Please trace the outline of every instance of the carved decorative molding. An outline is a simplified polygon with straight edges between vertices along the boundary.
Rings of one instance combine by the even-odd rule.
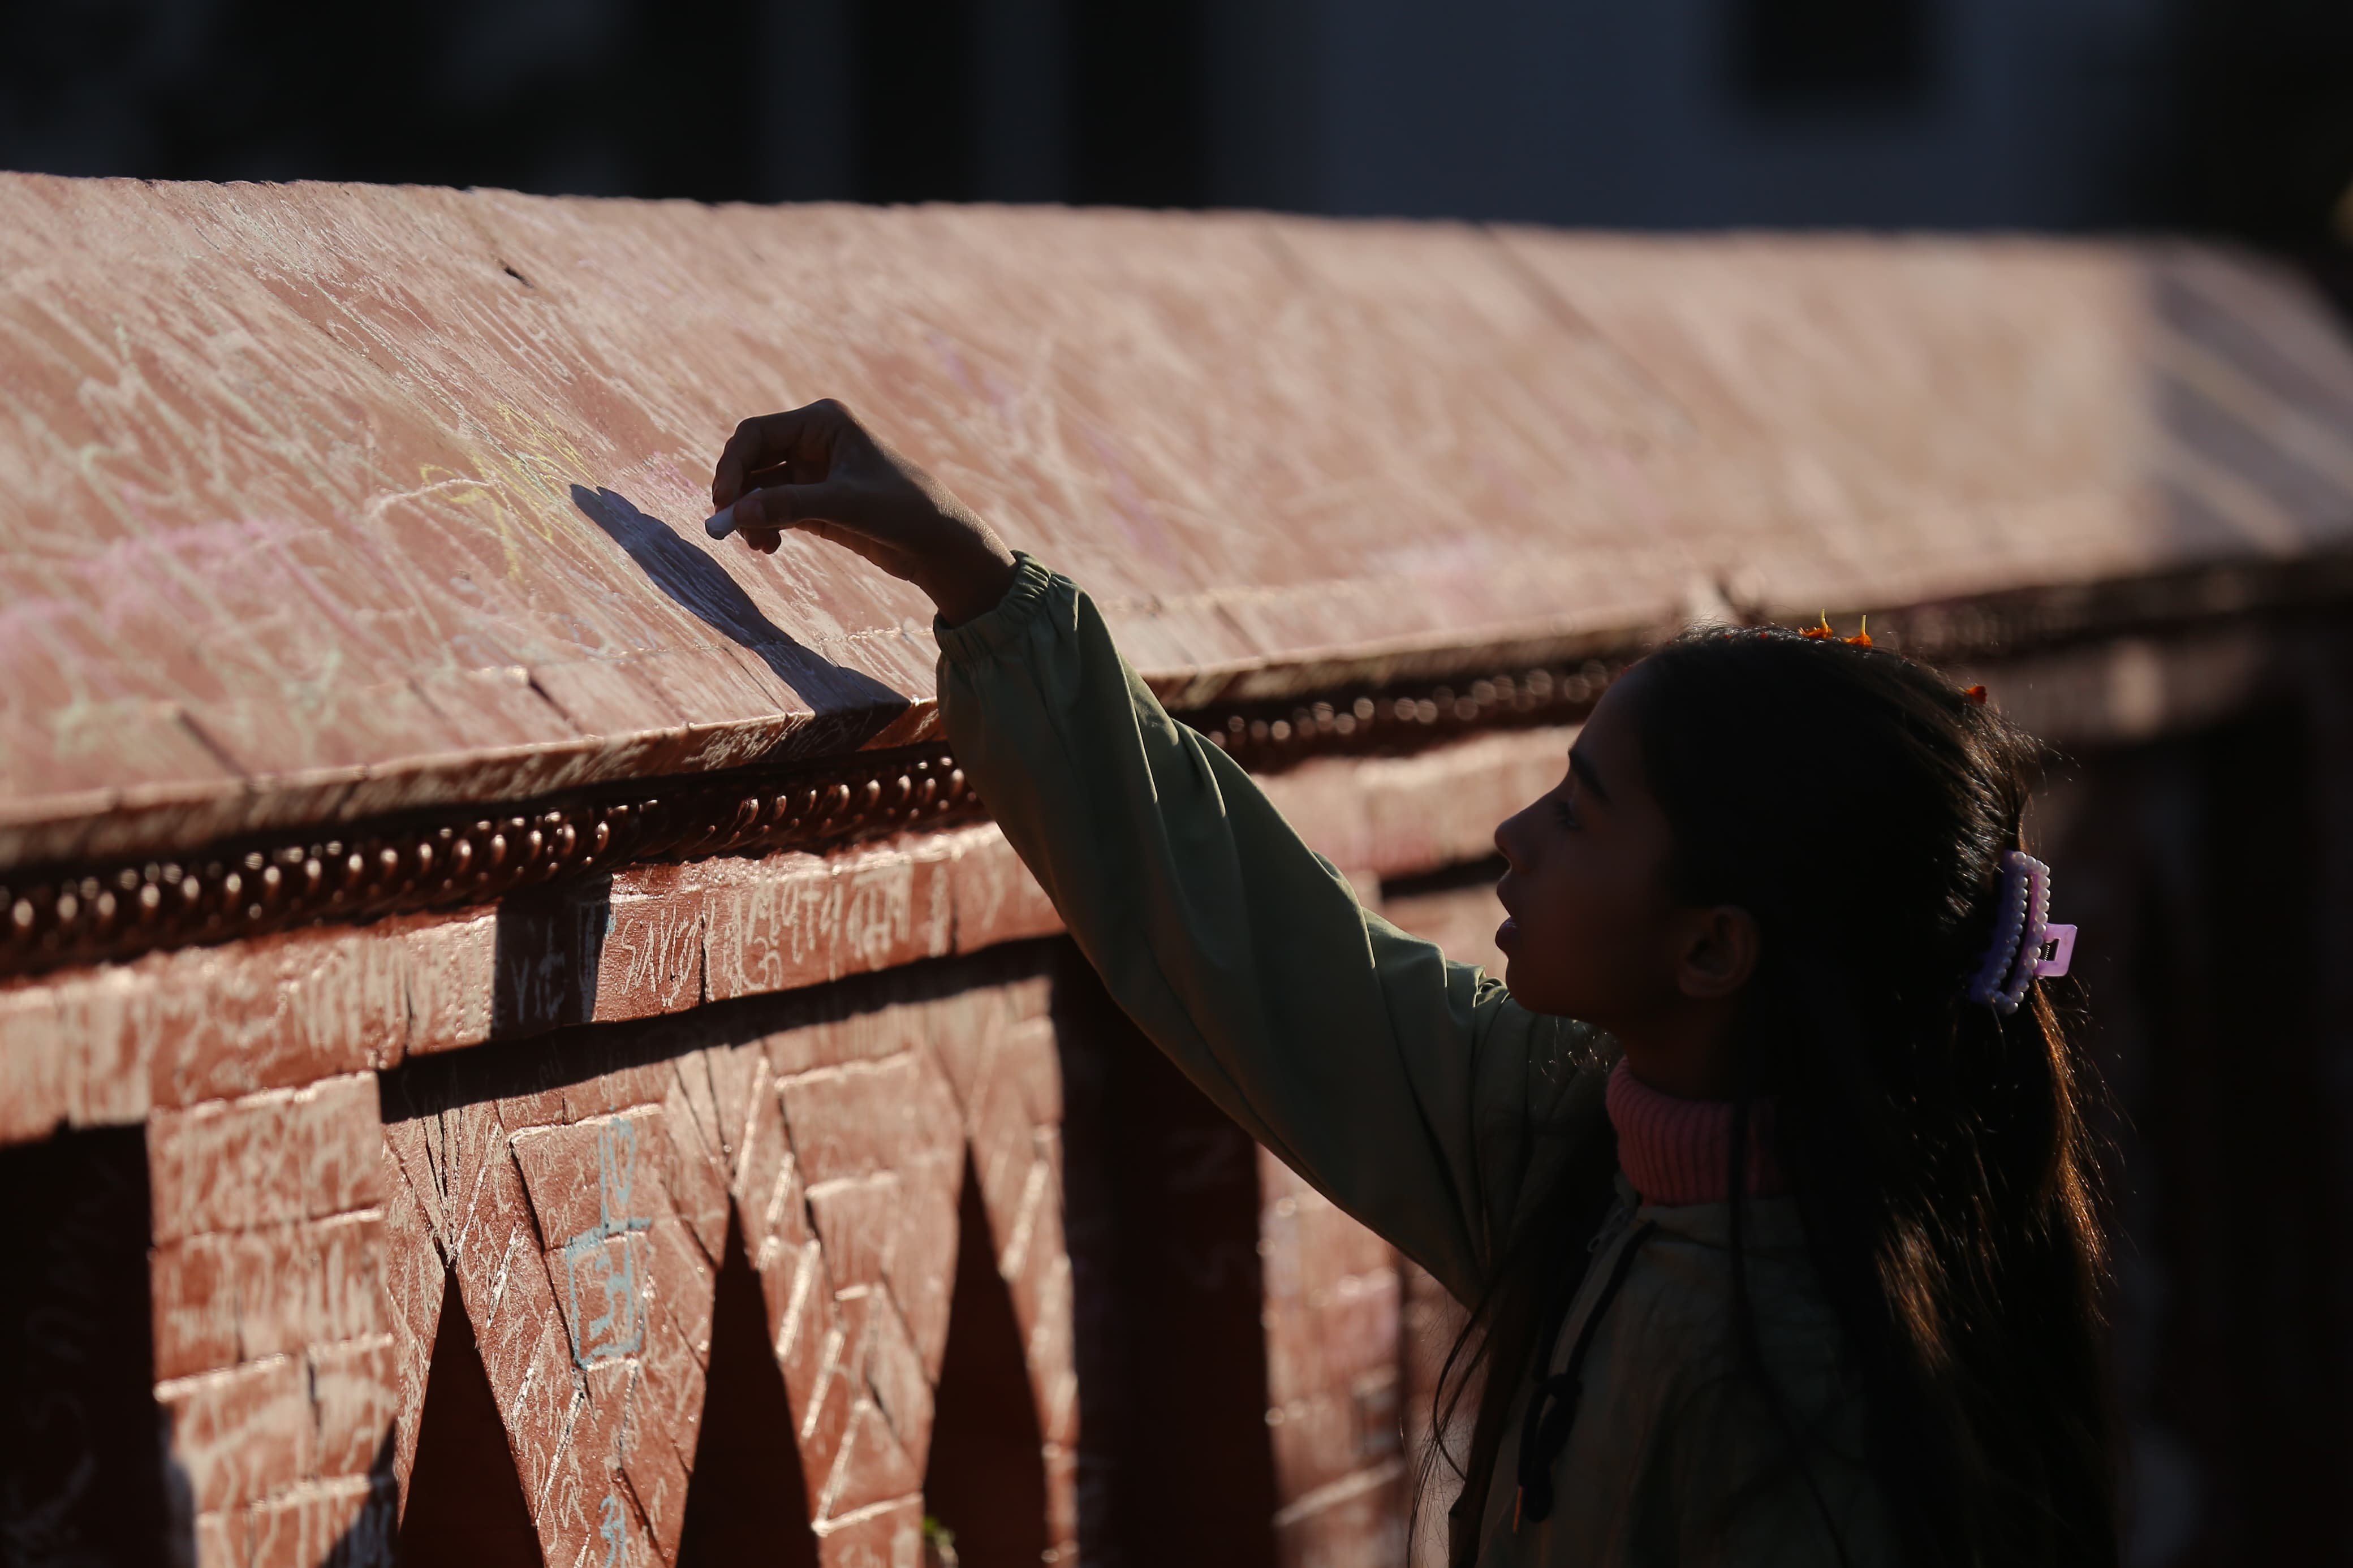
[[[1185,716],[1210,740],[1252,772],[1276,772],[1322,753],[1376,754],[1414,751],[1476,731],[1572,722],[1582,719],[1609,683],[1639,655],[1630,650],[1609,658],[1496,672],[1477,678],[1346,689],[1302,700],[1282,700],[1218,707]]]
[[[397,912],[489,903],[518,889],[638,862],[810,848],[978,817],[983,808],[947,752],[938,747],[863,755],[786,773],[667,781],[628,796],[409,816],[301,835],[243,838],[182,858],[15,875],[0,889],[0,974],[18,974],[196,943],[247,938],[322,921],[362,921]]]

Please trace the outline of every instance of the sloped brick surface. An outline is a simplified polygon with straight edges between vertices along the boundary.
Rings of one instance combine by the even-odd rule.
[[[832,394],[863,408],[1015,539],[1092,584],[1144,669],[1172,690],[1283,691],[1320,679],[1671,622],[1699,586],[1788,611],[1869,606],[2336,548],[2353,531],[2353,354],[2307,293],[2256,263],[2192,249],[2021,242],[1622,239],[1258,217],[968,209],[722,208],[359,186],[169,184],[9,175],[0,180],[0,349],[22,416],[0,438],[12,503],[0,517],[0,574],[17,625],[0,666],[0,863],[163,848],[255,827],[846,749],[926,730],[934,655],[920,596],[810,540],[770,562],[702,535],[711,457],[739,417]]]

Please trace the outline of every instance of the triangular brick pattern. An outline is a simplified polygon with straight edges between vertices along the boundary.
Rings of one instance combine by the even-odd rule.
[[[935,1047],[965,1117],[973,1179],[976,1180],[997,1259],[1023,1339],[1046,1463],[1051,1562],[1072,1560],[1077,1551],[1078,1391],[1072,1332],[1072,1264],[1063,1231],[1062,1080],[1048,976],[1039,973],[998,992],[999,1004],[981,1011],[973,1028],[944,1031]]]
[[[443,1310],[461,1310],[504,1428],[509,1456],[548,1568],[677,1562],[705,1404],[717,1284],[734,1245],[757,1281],[763,1333],[781,1374],[817,1549],[828,1568],[909,1563],[921,1552],[922,1489],[957,1274],[960,1201],[968,1161],[1019,1332],[1049,1482],[1044,1537],[1065,1550],[1075,1538],[1068,1260],[1060,1244],[1058,1071],[1042,976],[994,960],[995,985],[910,984],[763,1003],[751,1013],[588,1030],[427,1064],[387,1089],[383,1141],[385,1277],[398,1406],[388,1447],[402,1481],[419,1473],[417,1443]]]

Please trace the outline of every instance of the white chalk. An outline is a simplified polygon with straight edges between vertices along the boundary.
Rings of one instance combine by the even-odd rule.
[[[705,522],[706,533],[714,540],[725,539],[734,529],[733,510],[732,506],[712,515]]]

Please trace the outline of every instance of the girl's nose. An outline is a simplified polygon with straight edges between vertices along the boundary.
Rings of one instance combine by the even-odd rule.
[[[1510,869],[1516,871],[1524,870],[1523,858],[1515,847],[1518,837],[1516,830],[1525,812],[1503,820],[1493,831],[1493,843],[1498,853],[1504,857]]]

